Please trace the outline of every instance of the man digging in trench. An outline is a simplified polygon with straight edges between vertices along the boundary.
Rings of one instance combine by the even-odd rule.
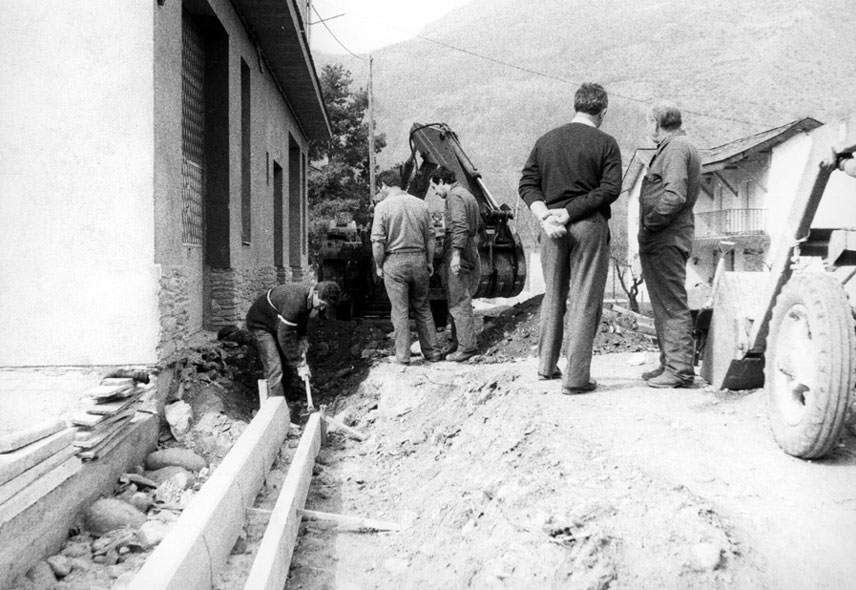
[[[327,308],[335,308],[341,296],[340,288],[334,281],[324,281],[310,287],[304,284],[294,283],[280,285],[269,290],[255,301],[247,313],[246,325],[259,353],[270,396],[284,396],[283,378],[284,370],[305,380],[312,376],[306,358],[309,346],[307,336],[308,317],[313,310],[323,311]]]

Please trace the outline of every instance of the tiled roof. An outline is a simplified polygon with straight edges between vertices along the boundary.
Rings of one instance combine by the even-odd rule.
[[[749,153],[766,150],[782,143],[798,133],[807,132],[820,127],[822,123],[810,117],[806,117],[775,128],[735,140],[731,142],[712,148],[701,150],[703,172],[707,172],[722,168],[725,164],[742,159]]]

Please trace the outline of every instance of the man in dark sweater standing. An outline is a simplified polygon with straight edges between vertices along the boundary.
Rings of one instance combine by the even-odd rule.
[[[643,374],[649,386],[657,388],[686,387],[694,381],[692,324],[686,289],[686,264],[691,251],[694,234],[693,208],[700,192],[701,160],[698,150],[687,138],[682,128],[681,112],[672,105],[657,105],[651,109],[648,119],[649,132],[657,147],[642,183],[640,194],[640,221],[638,235],[640,259],[643,275],[651,302],[660,351],[660,366]]]
[[[546,380],[562,376],[556,364],[562,347],[564,318],[567,309],[567,367],[562,384],[562,393],[574,394],[595,390],[596,384],[590,374],[593,343],[600,321],[609,261],[609,230],[610,204],[619,197],[621,185],[621,155],[616,139],[599,130],[609,102],[602,85],[586,82],[576,91],[574,99],[575,115],[570,123],[554,129],[538,139],[523,169],[518,192],[542,224],[541,261],[545,282],[545,294],[541,305],[538,378]]]
[[[246,319],[246,325],[256,345],[264,370],[270,396],[283,396],[283,363],[303,379],[308,379],[311,373],[305,357],[308,350],[307,330],[308,318],[313,310],[335,309],[342,293],[336,282],[326,281],[313,286],[297,283],[283,284],[268,290],[250,307]]]

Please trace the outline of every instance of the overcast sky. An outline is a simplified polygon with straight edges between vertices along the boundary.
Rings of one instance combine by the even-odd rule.
[[[456,7],[466,4],[470,0],[311,0],[316,13],[311,11],[309,23],[318,23],[319,15],[326,20],[326,24],[341,44],[333,38],[322,23],[310,25],[310,42],[313,50],[324,53],[347,53],[366,54],[385,46],[412,38],[427,24],[440,18]]]

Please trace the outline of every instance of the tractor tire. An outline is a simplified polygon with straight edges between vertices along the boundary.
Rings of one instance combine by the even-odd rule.
[[[807,459],[821,457],[830,451],[838,441],[843,428],[849,399],[856,379],[856,332],[848,299],[841,285],[833,276],[818,272],[794,273],[778,296],[773,312],[766,348],[765,386],[768,396],[770,422],[775,440],[787,454]]]

